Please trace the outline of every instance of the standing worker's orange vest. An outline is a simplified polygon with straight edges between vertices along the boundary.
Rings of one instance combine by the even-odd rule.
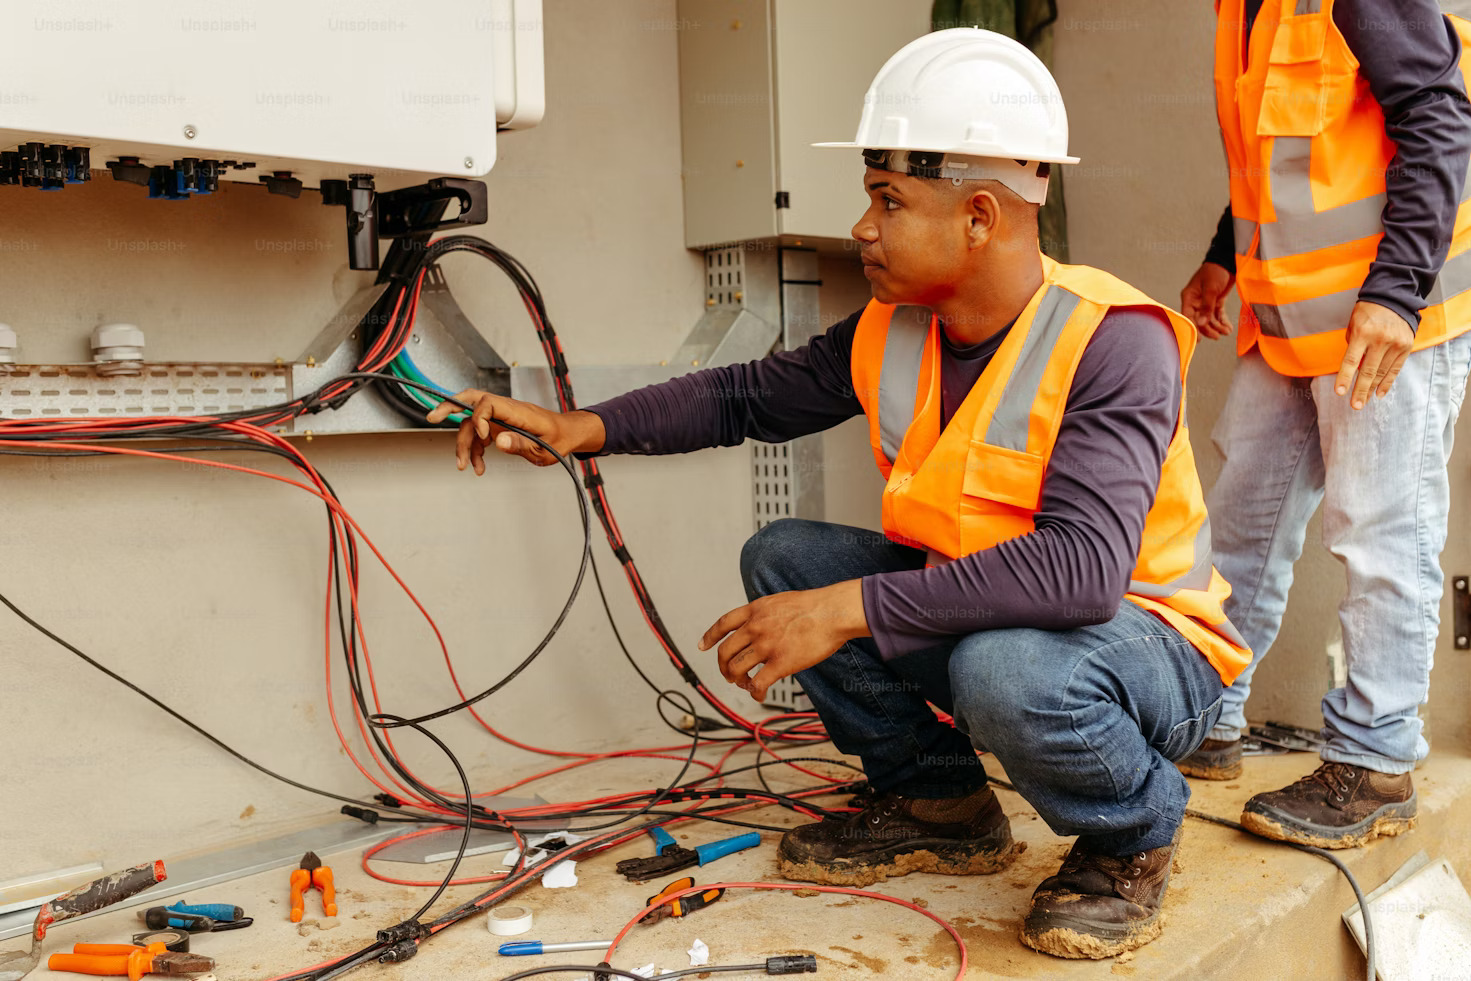
[[[1231,589],[1212,565],[1209,523],[1185,425],[1183,381],[1197,336],[1189,321],[1108,274],[1088,267],[1059,265],[1043,257],[1045,283],[1032,298],[949,423],[941,431],[940,326],[929,309],[869,303],[858,323],[852,354],[852,380],[868,420],[875,459],[887,480],[882,509],[883,529],[893,539],[930,550],[932,563],[958,558],[1033,531],[1044,479],[1077,367],[1085,347],[1111,306],[1148,307],[1169,318],[1180,351],[1182,386],[1180,417],[1164,462],[1155,501],[1147,517],[1127,597],[1173,626],[1207,658],[1227,685],[1249,664],[1251,653],[1221,608]]]
[[[1234,226],[1237,287],[1243,303],[1237,351],[1244,354],[1256,343],[1270,367],[1287,376],[1315,376],[1337,372],[1346,350],[1346,326],[1383,234],[1381,215],[1387,201],[1385,176],[1397,149],[1386,134],[1384,116],[1332,16],[1333,0],[1265,0],[1246,44],[1243,36],[1244,0],[1218,0],[1214,79],[1217,111],[1230,170],[1230,197]],[[1471,215],[1464,190],[1446,262],[1430,293],[1413,348],[1419,350],[1441,343],[1471,327]],[[1464,45],[1471,41],[1471,24],[1451,17]],[[1460,63],[1464,78],[1471,66],[1464,55]]]

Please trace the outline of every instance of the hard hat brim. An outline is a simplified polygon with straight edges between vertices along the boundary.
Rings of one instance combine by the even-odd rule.
[[[815,148],[868,149],[911,150],[920,148],[901,146],[882,146],[869,143],[847,142],[822,142],[809,145]],[[1080,162],[1080,158],[1066,155],[1045,154],[1039,155],[1027,154],[1015,157],[1006,154],[1006,159],[1023,159],[1028,161],[1064,164],[1075,164]],[[930,152],[953,153],[965,155],[976,156],[973,148],[959,147],[949,148],[922,148]],[[988,155],[1002,158],[1000,154]]]

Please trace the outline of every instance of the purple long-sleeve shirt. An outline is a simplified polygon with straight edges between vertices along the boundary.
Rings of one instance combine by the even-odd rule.
[[[1182,405],[1179,352],[1170,327],[1157,312],[1139,309],[1118,309],[1107,314],[1081,357],[1044,482],[1033,532],[938,567],[867,576],[862,583],[865,614],[881,655],[889,658],[930,647],[954,635],[1015,626],[1064,629],[1110,620],[1121,601],[1137,559],[1145,518],[1154,501],[1163,462]],[[798,349],[750,363],[700,371],[591,406],[607,430],[603,453],[666,454],[738,444],[748,438],[775,443],[824,430],[863,412],[852,384],[851,351],[860,313],[855,313]],[[941,392],[946,422],[981,374],[1006,335],[1004,331],[980,345],[963,349],[944,343]]]
[[[1471,113],[1459,65],[1463,45],[1434,0],[1337,0],[1331,14],[1385,118],[1386,133],[1397,149],[1385,176],[1387,203],[1382,216],[1384,234],[1358,297],[1389,308],[1416,328],[1430,290],[1446,258],[1471,156]],[[1205,260],[1235,272],[1235,247],[1230,205],[1221,218]],[[1249,35],[1263,0],[1247,0],[1244,34]]]

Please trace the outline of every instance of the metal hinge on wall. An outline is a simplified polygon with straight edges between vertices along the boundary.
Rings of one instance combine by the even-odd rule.
[[[1453,626],[1454,648],[1460,650],[1471,649],[1471,589],[1466,575],[1455,575],[1453,579]]]

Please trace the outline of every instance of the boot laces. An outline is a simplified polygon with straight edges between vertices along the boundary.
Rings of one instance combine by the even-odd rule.
[[[1123,856],[1113,856],[1091,852],[1074,850],[1065,861],[1060,871],[1065,874],[1074,874],[1087,870],[1100,872],[1118,885],[1127,888],[1138,878],[1144,867],[1144,852]]]
[[[1335,796],[1336,801],[1344,801],[1351,788],[1351,781],[1357,769],[1351,765],[1337,762],[1325,762],[1312,773],[1300,779],[1299,783],[1308,784],[1315,783],[1322,786]]]

